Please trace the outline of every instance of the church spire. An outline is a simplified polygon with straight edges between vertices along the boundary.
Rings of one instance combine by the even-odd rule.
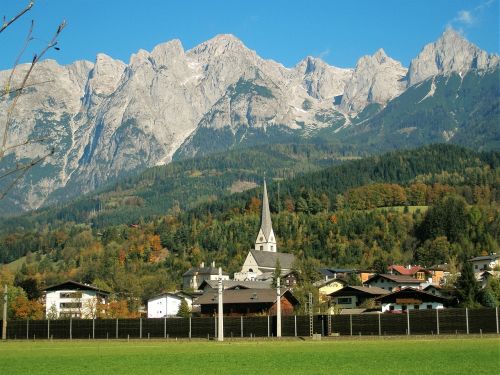
[[[269,206],[268,196],[266,182],[264,178],[263,195],[262,202],[261,225],[258,236],[257,237],[255,249],[258,250],[276,252],[276,242],[274,234],[272,227],[271,216]]]

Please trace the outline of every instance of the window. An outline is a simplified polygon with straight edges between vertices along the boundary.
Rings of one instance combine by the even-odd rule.
[[[402,305],[402,311],[406,311],[407,309],[407,305]]]
[[[80,292],[61,292],[60,294],[60,298],[66,298],[73,299],[77,299],[82,297],[82,293]]]
[[[259,239],[260,242],[261,240],[261,242],[265,239],[261,236]]]
[[[388,289],[391,293],[393,289],[394,288],[390,287]]]
[[[260,248],[261,252],[263,250],[263,246],[261,244]]]
[[[352,298],[350,297],[338,297],[337,299],[337,303],[340,304],[351,304]]]
[[[82,303],[80,302],[63,302],[61,303],[60,304],[60,308],[80,308],[82,307]]]
[[[477,264],[473,267],[476,269],[478,269],[478,265]]]
[[[414,309],[417,310],[421,309],[420,308],[420,305],[414,305]]]
[[[394,311],[395,308],[392,304],[389,308],[390,311]]]
[[[274,249],[274,246],[271,246],[271,251],[275,250]]]
[[[432,304],[428,304],[427,307],[427,309],[432,309]]]

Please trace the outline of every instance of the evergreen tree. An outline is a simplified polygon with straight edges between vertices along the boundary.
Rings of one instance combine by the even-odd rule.
[[[178,313],[177,311],[177,316],[181,317],[186,318],[191,316],[191,312],[189,308],[189,306],[185,298],[183,298],[180,303]]]
[[[456,283],[457,295],[459,300],[459,304],[464,307],[477,307],[478,305],[479,285],[475,277],[471,262],[465,261],[462,268],[461,274]]]

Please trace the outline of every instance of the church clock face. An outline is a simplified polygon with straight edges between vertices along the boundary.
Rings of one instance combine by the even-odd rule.
[[[263,237],[259,237],[261,238],[258,240],[263,241]]]

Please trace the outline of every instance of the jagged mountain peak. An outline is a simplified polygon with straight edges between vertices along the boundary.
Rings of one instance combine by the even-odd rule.
[[[427,44],[422,50],[416,58],[412,60],[410,66],[408,74],[408,86],[418,83],[432,76],[440,74],[449,74],[453,72],[458,72],[462,76],[471,69],[484,70],[497,67],[500,61],[499,55],[489,54],[464,38],[461,34],[452,28],[447,28],[437,41]]]

